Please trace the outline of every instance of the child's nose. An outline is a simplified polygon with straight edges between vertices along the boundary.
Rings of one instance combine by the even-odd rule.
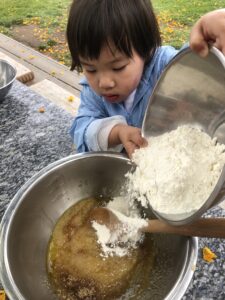
[[[99,88],[103,89],[107,89],[112,88],[115,86],[115,82],[114,81],[111,77],[103,75],[103,77],[102,75],[99,79]]]

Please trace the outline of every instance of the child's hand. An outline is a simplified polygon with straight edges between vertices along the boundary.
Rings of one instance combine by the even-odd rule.
[[[207,56],[209,50],[208,45],[209,43],[217,48],[222,51],[225,56],[225,9],[219,9],[221,10],[216,10],[208,13],[202,16],[193,27],[190,37],[190,47],[200,55],[203,57]]]
[[[146,139],[141,136],[141,129],[134,127],[122,124],[117,124],[119,125],[114,126],[110,133],[109,138],[109,145],[114,146],[122,143],[129,157],[130,158],[131,158],[134,151],[139,148],[147,146],[148,143],[147,143]]]

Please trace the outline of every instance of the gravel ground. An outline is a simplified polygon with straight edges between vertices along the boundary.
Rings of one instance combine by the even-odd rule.
[[[0,159],[1,163],[0,174],[0,220],[9,202],[21,186],[32,176],[44,167],[53,162],[59,159],[75,153],[75,151],[68,133],[73,117],[64,111],[33,92],[27,87],[16,81],[7,97],[0,104]],[[199,255],[195,273],[190,285],[182,300],[187,300],[191,299],[200,300],[225,300],[225,242],[220,239],[209,239],[201,238],[199,241]],[[205,262],[202,257],[202,248],[206,246],[217,254],[217,259],[212,263]],[[220,216],[225,217],[225,211],[219,207],[215,207],[208,212],[206,216]],[[44,114],[39,112],[39,108],[43,106],[45,110]]]

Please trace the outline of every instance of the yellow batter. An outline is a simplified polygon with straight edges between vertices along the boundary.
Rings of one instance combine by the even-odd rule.
[[[128,256],[120,257],[117,256],[105,258],[101,257],[101,250],[100,246],[97,242],[97,237],[95,231],[92,227],[89,218],[89,212],[99,203],[94,199],[86,199],[79,202],[66,211],[56,224],[49,246],[47,261],[50,278],[57,293],[61,299],[73,300],[80,299],[117,299],[127,291],[131,284],[137,283],[137,290],[141,288],[138,283],[142,276],[142,289],[149,281],[149,277],[145,280],[142,273],[148,261],[148,268],[152,264],[153,256],[146,255],[152,252],[151,247],[151,243],[145,243],[137,249],[130,251]]]

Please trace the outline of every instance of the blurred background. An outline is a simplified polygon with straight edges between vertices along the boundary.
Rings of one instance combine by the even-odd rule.
[[[0,33],[4,34],[24,44],[29,46],[42,53],[47,55],[56,60],[60,63],[70,67],[70,57],[66,43],[65,37],[65,33],[68,11],[72,0],[0,0]],[[176,0],[151,0],[158,18],[162,34],[163,44],[169,44],[179,49],[184,43],[188,41],[190,29],[196,20],[202,15],[212,10],[220,8],[224,8],[224,0],[204,0],[198,1]]]

